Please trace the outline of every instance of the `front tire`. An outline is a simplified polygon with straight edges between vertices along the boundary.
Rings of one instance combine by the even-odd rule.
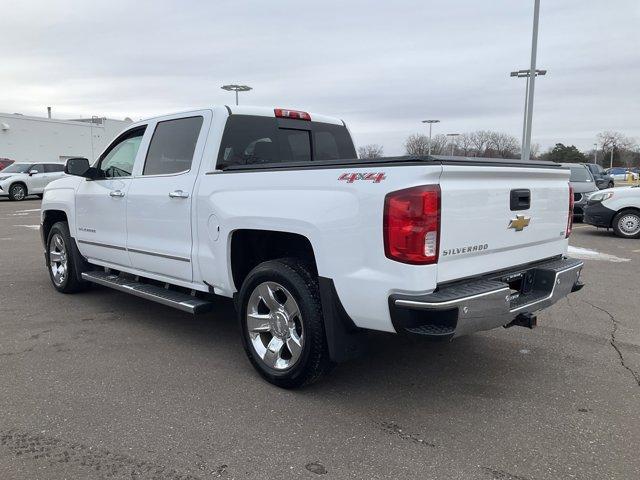
[[[610,182],[609,183],[607,188],[614,188],[614,182],[612,181]]]
[[[15,201],[21,201],[25,199],[27,195],[27,190],[25,185],[17,183],[10,186],[9,192],[9,196],[10,200]]]
[[[314,382],[332,368],[326,338],[317,278],[305,264],[295,259],[280,259],[265,262],[254,268],[244,281],[238,297],[238,309],[244,349],[251,363],[261,376],[274,385],[284,388],[295,388]]]
[[[66,222],[57,222],[52,226],[47,239],[46,262],[47,267],[52,284],[56,290],[62,293],[73,293],[85,290],[88,284],[77,278],[76,273],[76,259],[73,253],[72,239]]]
[[[613,228],[614,232],[618,237],[625,238],[640,238],[640,212],[632,210],[627,210],[617,213],[613,220]]]

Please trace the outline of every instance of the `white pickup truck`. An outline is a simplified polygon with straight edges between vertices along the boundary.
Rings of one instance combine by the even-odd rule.
[[[54,288],[63,293],[77,292],[93,282],[190,312],[201,313],[211,310],[213,295],[235,298],[245,350],[252,364],[263,377],[278,386],[292,388],[314,381],[336,364],[362,352],[366,330],[414,334],[438,340],[503,326],[535,326],[535,313],[580,288],[581,262],[566,257],[573,202],[568,170],[551,163],[462,158],[404,157],[359,160],[343,120],[294,110],[222,106],[138,121],[117,137],[92,166],[86,158],[68,159],[65,177],[47,186],[42,204],[41,227],[46,263]]]

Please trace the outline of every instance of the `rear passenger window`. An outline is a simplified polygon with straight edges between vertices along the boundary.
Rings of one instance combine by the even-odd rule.
[[[61,172],[64,170],[64,166],[61,164],[46,164],[45,163],[44,168],[45,173],[52,173]]]
[[[157,175],[181,173],[190,170],[197,141],[203,121],[203,117],[199,116],[158,122],[150,143],[142,175]]]
[[[223,169],[232,166],[295,162],[311,162],[316,160],[356,159],[355,149],[348,131],[344,125],[336,125],[327,123],[277,119],[273,117],[244,115],[231,115],[227,121],[222,139],[216,168]]]

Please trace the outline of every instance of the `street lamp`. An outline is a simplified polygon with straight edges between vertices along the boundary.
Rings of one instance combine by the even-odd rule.
[[[252,90],[252,87],[250,87],[246,85],[239,85],[231,84],[229,85],[224,85],[220,88],[227,91],[234,91],[235,93],[236,105],[238,105],[239,104],[238,99],[238,92],[244,92]]]
[[[423,120],[422,123],[430,124],[429,125],[429,140],[428,151],[428,155],[431,155],[432,135],[432,126],[434,123],[438,123],[441,121],[439,120]]]
[[[453,156],[454,152],[454,138],[460,135],[459,133],[450,133],[446,134],[446,136],[451,138],[451,156]]]
[[[533,105],[535,86],[535,80],[538,75],[542,75],[547,72],[543,70],[540,71],[536,69],[537,48],[540,0],[534,0],[534,11],[530,68],[527,70],[516,72],[511,72],[512,77],[527,76],[527,85],[525,115],[525,122],[523,126],[522,159],[526,161],[530,160],[531,140],[531,129],[533,110]],[[524,75],[519,75],[521,73]]]
[[[510,72],[510,77],[526,78],[525,102],[524,107],[524,115],[523,128],[521,148],[521,154],[524,159],[525,144],[527,136],[528,118],[528,109],[529,87],[530,70],[519,70],[517,71]],[[536,76],[543,76],[547,74],[547,70],[536,70]]]

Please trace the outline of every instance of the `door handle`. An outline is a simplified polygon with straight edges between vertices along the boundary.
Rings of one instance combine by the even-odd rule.
[[[170,198],[181,198],[185,199],[189,197],[189,193],[181,190],[176,190],[169,193],[169,195]]]
[[[125,195],[125,193],[120,190],[115,190],[113,191],[112,191],[108,194],[112,197],[124,197]]]

